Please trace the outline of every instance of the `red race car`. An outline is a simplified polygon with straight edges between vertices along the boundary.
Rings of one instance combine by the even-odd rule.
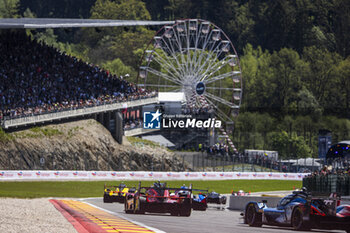
[[[169,213],[173,216],[190,216],[192,208],[192,190],[191,186],[188,188],[170,188],[166,187],[166,183],[155,182],[153,186],[149,187],[142,187],[140,182],[138,188],[135,193],[127,193],[125,201],[125,213],[132,214],[130,213],[140,214],[144,214],[145,212],[158,213]]]

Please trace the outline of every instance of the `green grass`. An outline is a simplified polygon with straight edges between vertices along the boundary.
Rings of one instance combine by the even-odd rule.
[[[5,132],[0,126],[0,142],[6,142],[14,139],[13,135],[10,134]]]
[[[33,127],[28,130],[25,130],[17,132],[6,134],[9,136],[13,138],[39,138],[50,137],[58,135],[64,135],[62,134],[64,133],[59,130],[48,126],[36,127],[38,126],[34,127]]]
[[[149,146],[153,148],[162,148],[167,150],[170,151],[167,147],[163,146],[158,143],[148,140],[136,137],[130,136],[128,136],[127,139],[132,145],[138,147]]]
[[[50,137],[56,135],[62,135],[63,133],[57,129],[56,129],[49,127],[34,127],[29,130],[38,135],[42,135],[42,134],[46,136],[46,137]]]
[[[92,181],[94,182],[86,181],[70,181],[68,182],[0,182],[0,197],[32,198],[49,197],[102,197],[104,184],[111,185],[118,185],[121,181]],[[168,187],[179,187],[183,184],[189,185],[191,183],[193,184],[193,188],[214,190],[220,193],[231,193],[232,190],[243,190],[247,192],[277,191],[278,190],[291,190],[294,188],[300,188],[303,182],[299,181],[290,181],[268,180],[227,180],[223,181],[167,181]],[[124,183],[130,187],[136,187],[139,183],[136,181],[125,181]],[[142,186],[148,186],[154,183],[152,181],[142,181]]]
[[[147,145],[153,147],[161,147],[160,144],[156,143],[152,141],[136,137],[128,136],[127,139],[132,145],[136,146],[143,145]]]

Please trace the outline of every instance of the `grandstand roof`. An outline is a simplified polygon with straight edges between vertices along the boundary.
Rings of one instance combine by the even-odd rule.
[[[77,19],[55,18],[2,18],[0,21],[0,28],[61,28],[86,27],[105,27],[128,26],[136,26],[159,25],[174,24],[174,21],[155,21],[133,20],[117,20],[95,19]]]

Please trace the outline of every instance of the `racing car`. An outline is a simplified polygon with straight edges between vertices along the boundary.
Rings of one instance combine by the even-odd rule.
[[[112,202],[124,203],[125,197],[127,193],[130,193],[135,192],[136,189],[134,188],[129,188],[123,183],[122,183],[117,186],[106,186],[106,183],[104,186],[104,191],[103,202],[106,203],[114,203]]]
[[[224,204],[226,204],[226,198],[227,200],[226,196],[220,194],[213,191],[209,193],[208,192],[207,199],[207,203]]]
[[[232,195],[235,196],[249,196],[250,194],[250,192],[247,192],[249,193],[242,191],[244,190],[238,190],[240,191],[235,192],[237,191],[232,191]]]
[[[348,233],[350,233],[350,206],[344,205],[339,205],[340,201],[340,196],[334,195],[328,198],[318,197],[314,197],[304,189],[300,191],[295,191],[291,194],[281,199],[276,208],[268,208],[266,200],[261,203],[257,202],[249,202],[246,206],[244,214],[244,222],[250,226],[260,227],[264,224],[269,225],[286,226],[290,226],[297,230],[309,230],[313,228],[320,229],[344,230]]]
[[[207,202],[207,196],[205,194],[199,193],[198,195],[194,196],[193,195],[192,205],[192,209],[194,210],[205,211],[207,208],[208,207]]]
[[[193,195],[192,193],[192,210],[205,211],[207,208],[208,207],[207,202],[207,195],[201,192],[203,192],[208,193],[208,190],[194,189],[190,189],[193,191],[199,191],[198,195]],[[189,189],[185,184],[181,186],[181,189],[185,190]]]
[[[169,213],[173,216],[190,216],[192,208],[192,190],[191,186],[188,188],[170,188],[166,187],[166,183],[155,182],[153,186],[149,187],[142,187],[140,182],[138,188],[135,193],[127,193],[125,199],[125,213],[129,214],[133,213],[138,214],[144,214],[145,212],[158,213]]]

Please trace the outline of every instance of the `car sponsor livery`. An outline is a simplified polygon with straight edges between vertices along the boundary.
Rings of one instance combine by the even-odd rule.
[[[256,227],[260,227],[264,224],[268,225],[289,226],[293,227],[296,230],[309,230],[313,228],[318,229],[326,229],[331,230],[336,229],[341,230],[345,230],[350,233],[350,206],[346,205],[338,206],[339,204],[340,197],[333,193],[329,198],[321,197],[314,197],[304,189],[301,191],[294,191],[293,193],[282,198],[275,208],[269,208],[266,201],[260,202],[249,202],[246,206],[244,213],[244,222],[250,226]]]
[[[140,182],[137,190],[133,193],[127,192],[124,207],[125,213],[130,214],[142,214],[147,212],[154,213],[169,213],[173,216],[190,216],[192,209],[197,207],[206,210],[206,201],[198,200],[193,200],[192,195],[192,191],[194,191],[191,186],[189,187],[183,186],[180,188],[170,188],[166,186],[166,183],[160,183],[159,181],[154,183],[152,187],[142,187]],[[193,203],[199,204],[194,207],[192,204]]]
[[[117,186],[107,186],[105,183],[104,187],[104,191],[103,202],[106,203],[110,203],[115,202],[124,203],[125,199],[127,193],[131,193],[135,192],[135,188],[129,188],[123,183],[122,183]]]

